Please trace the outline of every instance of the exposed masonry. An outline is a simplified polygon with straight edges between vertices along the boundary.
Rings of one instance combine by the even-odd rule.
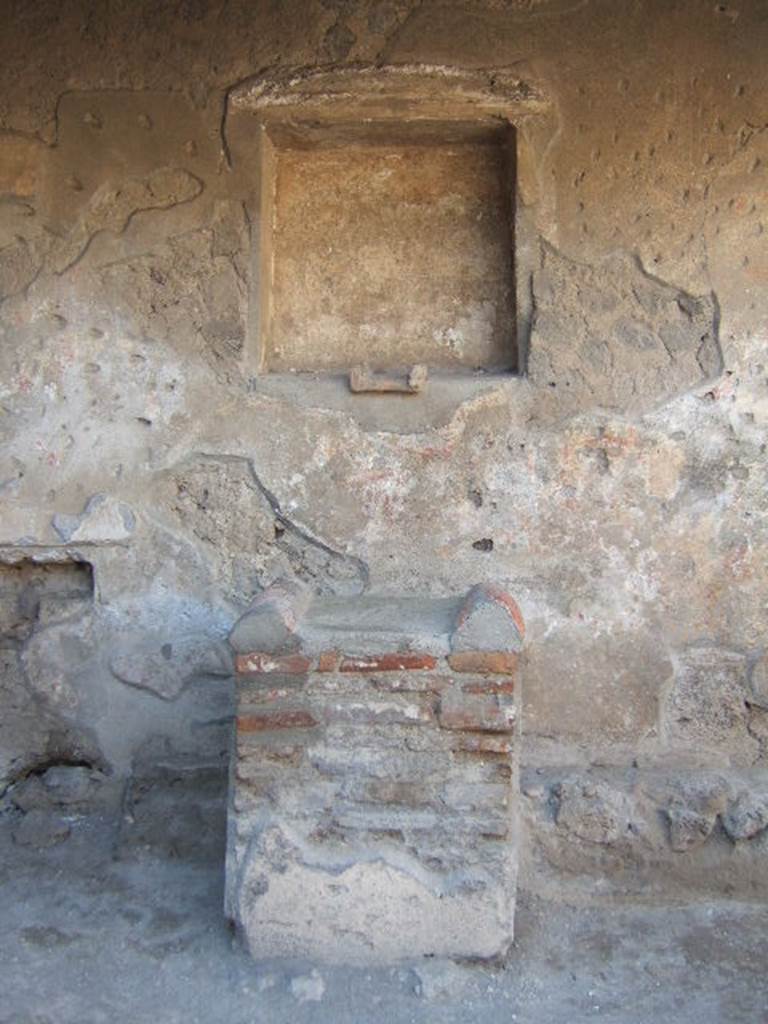
[[[513,598],[494,586],[475,587],[463,600],[315,599],[290,583],[279,583],[262,594],[231,633],[236,651],[237,693],[236,739],[231,773],[226,908],[244,934],[253,956],[308,956],[332,962],[381,962],[435,955],[491,958],[504,954],[512,939],[518,856],[518,656],[525,628]],[[257,638],[264,650],[241,651]]]

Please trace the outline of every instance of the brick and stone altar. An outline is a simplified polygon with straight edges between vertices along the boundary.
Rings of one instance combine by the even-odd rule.
[[[518,853],[518,657],[525,629],[516,603],[502,588],[482,584],[459,598],[313,597],[294,583],[279,581],[260,596],[230,634],[237,665],[237,715],[230,783],[226,893],[227,909],[255,957],[307,957],[328,962],[390,962],[424,956],[491,958],[503,955],[512,941]]]

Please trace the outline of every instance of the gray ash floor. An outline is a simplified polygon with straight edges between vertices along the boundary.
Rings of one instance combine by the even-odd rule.
[[[16,845],[11,834],[19,819],[3,814],[0,829],[0,1024],[248,1024],[315,1021],[344,1022],[494,1022],[577,1024],[583,1021],[718,1024],[768,1021],[767,908],[734,904],[701,905],[677,909],[644,907],[601,909],[568,908],[523,898],[519,909],[517,945],[505,969],[467,967],[430,961],[395,969],[359,970],[249,962],[222,917],[222,859],[214,849],[205,854],[157,855],[138,844],[122,846],[116,860],[116,822],[93,816],[74,821],[67,841],[46,849]]]

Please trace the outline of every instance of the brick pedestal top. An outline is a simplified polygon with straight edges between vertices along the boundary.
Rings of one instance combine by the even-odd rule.
[[[439,656],[461,651],[518,652],[522,646],[524,631],[522,615],[514,599],[499,586],[480,583],[459,598],[429,598],[358,596],[349,598],[311,597],[304,588],[292,581],[279,581],[260,595],[236,624],[230,636],[230,643],[236,653],[290,653],[298,650],[315,655],[338,649],[353,654],[366,655],[410,651]]]

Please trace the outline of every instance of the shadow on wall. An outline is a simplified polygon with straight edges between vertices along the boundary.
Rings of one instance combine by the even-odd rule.
[[[78,647],[77,624],[90,619],[94,604],[94,572],[92,563],[72,560],[42,561],[24,558],[0,567],[0,798],[5,797],[0,808],[14,816],[14,837],[18,846],[49,846],[67,839],[72,824],[80,817],[103,809],[113,815],[121,811],[115,853],[126,856],[137,850],[198,861],[207,859],[223,861],[226,805],[226,760],[179,755],[168,738],[150,738],[136,750],[128,779],[112,771],[86,721],[69,722],[58,703],[57,692],[67,684],[59,679],[60,665],[56,658],[26,659],[26,653],[38,647],[47,629],[70,625],[74,628],[62,639],[69,647],[66,662],[73,666],[89,657],[89,646],[84,639]],[[226,728],[230,715],[231,689],[218,680],[220,727]],[[210,677],[188,683],[191,690],[210,686]],[[127,661],[122,670],[131,675]],[[162,685],[162,672],[156,682]]]
[[[44,689],[29,687],[22,661],[22,654],[30,640],[51,625],[79,618],[92,608],[94,599],[94,578],[92,564],[82,561],[38,562],[32,559],[22,559],[13,563],[0,565],[0,791],[15,778],[50,763],[98,763],[99,757],[89,741],[87,729],[78,729],[76,735],[62,722],[51,703],[43,698]],[[49,692],[56,689],[56,670],[51,664],[47,684]]]

